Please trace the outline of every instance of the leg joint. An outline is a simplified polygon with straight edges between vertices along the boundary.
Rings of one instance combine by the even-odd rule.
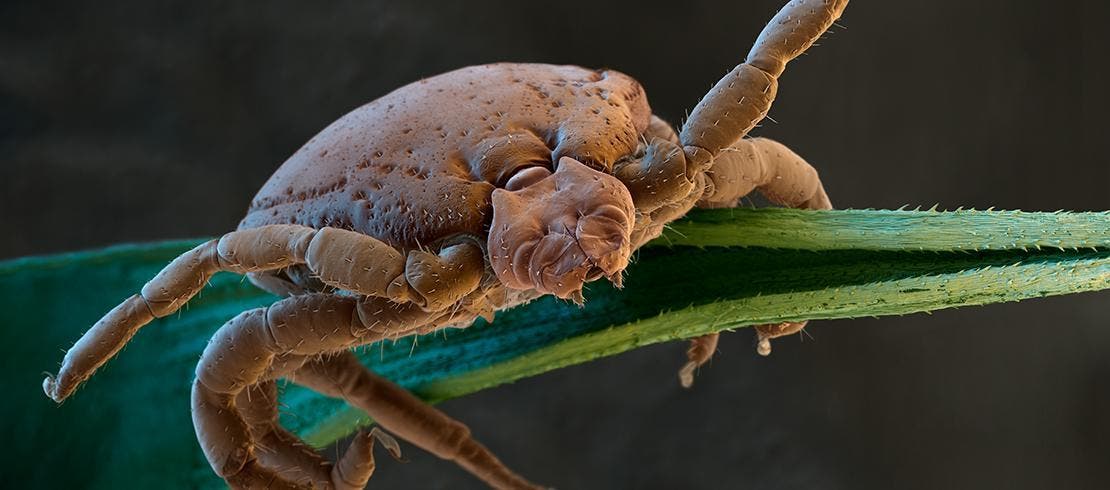
[[[197,368],[197,380],[210,390],[216,393],[232,395],[257,382],[271,363],[277,350],[268,326],[266,307],[242,313],[231,320],[218,330],[205,349]]]

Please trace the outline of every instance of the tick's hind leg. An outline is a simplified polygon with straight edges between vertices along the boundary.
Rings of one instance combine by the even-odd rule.
[[[707,188],[697,206],[704,208],[735,207],[744,196],[756,189],[772,203],[791,208],[822,210],[833,208],[814,167],[784,145],[766,138],[742,139],[732,146],[721,151],[707,172]],[[719,333],[693,339],[688,353],[688,362],[679,373],[683,386],[692,385],[694,371],[712,357]],[[770,339],[800,332],[807,322],[785,322],[777,324],[758,325],[754,327],[757,333],[757,351],[762,355],[769,355],[771,351]]]
[[[500,489],[531,489],[538,488],[510,470],[486,448],[472,438],[467,427],[417,398],[409,392],[371,372],[349,351],[332,356],[325,356],[307,364],[295,373],[294,381],[326,395],[345,399],[348,403],[365,411],[380,425],[402,438],[444,459],[453,461],[492,487]]]

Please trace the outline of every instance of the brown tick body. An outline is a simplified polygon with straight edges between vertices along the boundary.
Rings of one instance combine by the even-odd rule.
[[[652,113],[641,85],[617,71],[534,64],[498,64],[465,68],[407,85],[342,117],[298,150],[259,191],[238,230],[201,245],[172,262],[139,292],[105,315],[68,351],[58,375],[44,380],[46,394],[60,403],[150,320],[176,312],[218,270],[247,274],[255,284],[285,298],[270,306],[242,313],[222,326],[202,354],[193,388],[193,418],[199,440],[213,470],[235,488],[362,488],[374,471],[373,441],[381,441],[396,457],[397,441],[378,428],[358,435],[337,463],[330,463],[277,423],[276,380],[283,377],[366,410],[378,424],[419,447],[457,463],[495,488],[534,488],[470,436],[468,428],[363,367],[348,349],[386,339],[469,325],[476,318],[549,294],[581,302],[583,284],[603,276],[619,285],[632,252],[694,206],[729,207],[754,189],[778,204],[819,210],[832,207],[812,167],[780,144],[761,138],[742,139],[767,114],[785,64],[805,50],[840,16],[847,0],[795,0],[784,7],[765,29],[746,59],[707,93],[678,133]],[[713,356],[717,336],[694,339],[679,378],[689,387],[695,369]],[[757,326],[762,354],[769,352],[769,339],[797,331],[803,324]]]

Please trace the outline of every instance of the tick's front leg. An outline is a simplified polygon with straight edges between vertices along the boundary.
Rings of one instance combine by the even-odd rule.
[[[756,190],[774,204],[793,208],[808,209],[831,209],[832,205],[825,191],[815,168],[794,152],[781,143],[765,138],[748,138],[739,141],[730,147],[722,150],[706,173],[708,178],[706,191],[696,205],[703,208],[735,207],[741,198]]]
[[[756,190],[774,204],[792,208],[822,210],[833,208],[815,168],[786,146],[766,138],[741,139],[730,147],[722,150],[706,173],[706,190],[697,206],[704,208],[736,207],[742,197]],[[711,358],[716,347],[719,334],[715,333],[693,339],[687,354],[688,362],[680,372],[680,380],[685,387],[692,385],[694,371]],[[758,340],[757,351],[762,355],[769,355],[771,351],[770,339],[800,332],[807,322],[785,322],[755,326]]]
[[[718,156],[707,175],[712,186],[698,203],[699,207],[731,207],[736,205],[741,197],[756,189],[772,203],[791,208],[818,210],[832,209],[832,205],[821,182],[816,169],[796,153],[780,143],[766,138],[742,139]],[[784,322],[776,324],[758,325],[754,327],[758,337],[758,352],[765,356],[771,353],[771,339],[796,333],[806,327],[806,322]]]

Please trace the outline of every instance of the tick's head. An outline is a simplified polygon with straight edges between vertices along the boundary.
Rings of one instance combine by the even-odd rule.
[[[613,176],[592,169],[572,158],[563,157],[554,172],[539,166],[522,169],[508,181],[504,189],[496,189],[493,194],[493,216],[488,242],[491,265],[500,281],[511,289],[532,290],[581,301],[581,289],[585,283],[604,276],[619,285],[621,273],[628,263],[631,252],[630,236],[634,220],[633,200],[626,187]]]

